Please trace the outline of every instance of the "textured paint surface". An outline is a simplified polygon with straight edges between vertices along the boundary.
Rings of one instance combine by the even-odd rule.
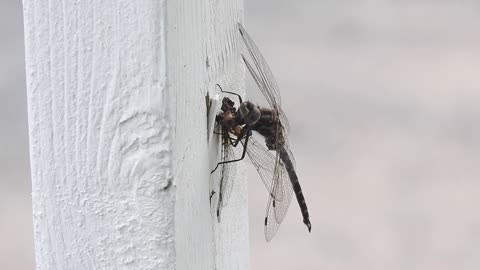
[[[34,226],[37,269],[171,269],[175,267],[174,219],[175,195],[172,167],[172,119],[166,83],[165,1],[144,1],[140,3],[120,1],[49,2],[40,4],[34,1],[24,1],[27,86],[28,92]]]
[[[88,1],[45,5],[24,1],[27,83],[28,93],[35,244],[37,269],[245,269],[249,268],[247,202],[245,176],[237,179],[229,206],[219,224],[209,200],[210,191],[218,189],[218,180],[209,172],[217,161],[218,138],[213,138],[208,146],[205,96],[207,92],[215,93],[214,84],[218,83],[232,91],[244,93],[244,69],[238,60],[239,50],[236,23],[241,20],[242,1],[211,2],[194,4],[181,1],[143,1],[139,3],[118,0],[101,2]],[[219,108],[212,108],[213,115]]]
[[[236,23],[242,21],[243,7],[243,0],[231,0],[227,1],[208,1],[204,3],[192,1],[168,1],[168,14],[169,30],[167,35],[168,61],[168,78],[175,107],[176,126],[174,132],[175,143],[174,150],[176,172],[175,183],[177,187],[177,200],[175,216],[176,222],[177,269],[249,269],[248,226],[246,184],[245,172],[239,168],[240,177],[235,178],[234,190],[219,224],[215,213],[218,196],[218,180],[215,174],[211,175],[210,172],[218,161],[218,137],[211,136],[211,144],[207,146],[207,126],[205,97],[208,92],[211,97],[220,92],[214,87],[217,82],[226,90],[244,93],[244,69],[238,55],[242,49]],[[209,196],[212,190],[217,192],[210,203]],[[210,112],[213,116],[220,108],[212,108]]]

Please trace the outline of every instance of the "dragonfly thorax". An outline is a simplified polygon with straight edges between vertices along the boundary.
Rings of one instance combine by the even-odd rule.
[[[246,125],[252,126],[256,124],[261,117],[262,115],[260,108],[256,105],[251,102],[248,101],[241,103],[237,112],[238,116],[237,117],[244,121]]]

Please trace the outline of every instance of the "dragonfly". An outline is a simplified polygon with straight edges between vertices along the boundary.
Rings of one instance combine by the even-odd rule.
[[[288,120],[281,107],[281,99],[278,85],[268,65],[253,40],[240,23],[237,28],[253,62],[253,66],[242,53],[242,59],[261,92],[269,104],[268,108],[261,107],[249,101],[243,101],[240,95],[233,92],[225,91],[217,84],[221,92],[237,96],[240,104],[236,107],[234,101],[227,97],[223,97],[221,110],[215,117],[216,126],[220,128],[220,132],[215,132],[222,138],[222,151],[221,160],[214,169],[212,173],[220,167],[220,191],[217,209],[217,216],[220,221],[220,213],[225,204],[232,189],[234,164],[248,156],[250,161],[255,167],[269,193],[264,223],[264,233],[267,242],[271,241],[277,232],[288,210],[294,192],[303,217],[303,221],[310,233],[311,225],[308,210],[295,168],[295,160],[288,143],[289,125]],[[242,146],[241,156],[236,159],[233,147]],[[252,132],[257,132],[265,141],[264,145],[255,139]]]

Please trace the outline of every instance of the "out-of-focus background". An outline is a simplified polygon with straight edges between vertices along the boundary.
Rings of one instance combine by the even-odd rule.
[[[29,160],[28,130],[26,96],[23,27],[22,1],[0,1],[0,128],[0,269],[16,269],[21,270],[34,269],[34,251],[31,209],[31,186]]]
[[[480,90],[480,2],[471,0],[425,0],[409,1],[351,0],[297,1],[275,0],[245,0],[245,25],[268,60],[281,88],[284,108],[291,121],[291,145],[296,156],[298,172],[310,211],[313,228],[312,233],[308,234],[295,201],[273,242],[265,243],[263,233],[263,218],[267,197],[258,176],[250,169],[251,269],[480,269]],[[34,260],[31,214],[26,95],[25,88],[22,7],[20,1],[2,1],[0,8],[0,130],[0,269],[34,269]],[[249,91],[250,97],[256,97],[255,91]]]

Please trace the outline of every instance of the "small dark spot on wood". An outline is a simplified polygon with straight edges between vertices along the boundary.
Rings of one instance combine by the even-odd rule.
[[[207,69],[210,68],[209,59],[207,55],[206,62],[206,67]]]
[[[209,198],[210,200],[210,204],[213,196],[214,196],[215,192],[213,189],[210,193]]]
[[[164,190],[168,190],[172,185],[172,181],[168,181],[167,185],[163,188],[161,189]]]
[[[206,114],[207,122],[206,120],[207,128],[207,143],[209,140],[209,135],[210,137],[209,130],[208,130],[210,125],[209,120],[210,122],[210,112],[212,105],[212,101],[210,97],[209,98],[209,93],[208,91],[205,97],[206,107]]]

